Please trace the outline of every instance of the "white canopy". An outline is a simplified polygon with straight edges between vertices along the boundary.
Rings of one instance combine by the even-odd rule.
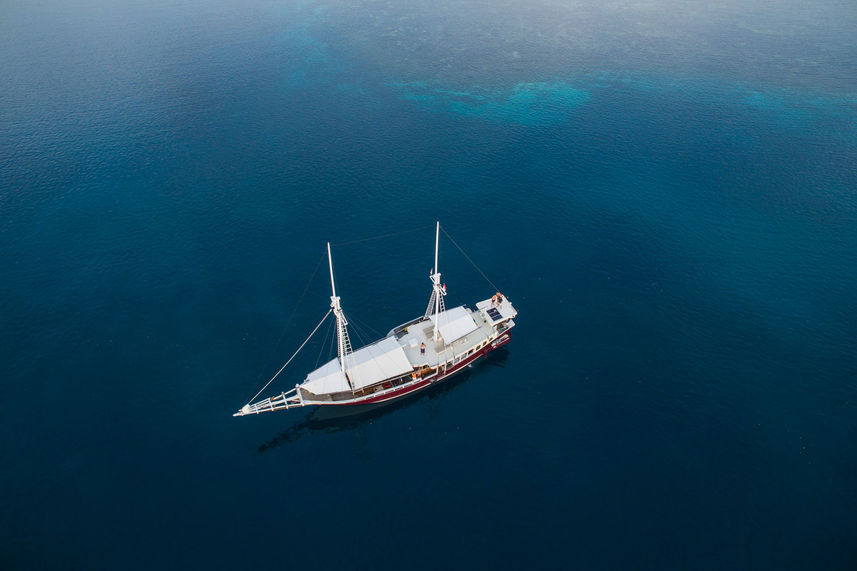
[[[477,329],[477,326],[469,311],[461,306],[438,313],[436,322],[439,332],[446,344],[449,344],[458,339]],[[435,316],[431,314],[430,318],[433,324],[435,324]]]
[[[326,394],[352,390],[347,381],[350,379],[355,389],[359,389],[387,379],[411,372],[413,368],[403,350],[394,337],[389,337],[364,347],[348,355],[346,359],[348,380],[343,373],[337,357],[307,375],[307,380],[300,386],[317,395]]]
[[[392,377],[398,376],[412,371],[413,367],[407,358],[404,351],[394,337],[388,337],[375,343],[366,346],[352,353],[346,357],[346,361],[348,376],[356,389],[364,387]]]
[[[306,380],[302,385],[303,388],[317,395],[326,394],[350,390],[350,387],[341,369],[339,360],[336,358],[325,364],[321,367],[309,373]]]

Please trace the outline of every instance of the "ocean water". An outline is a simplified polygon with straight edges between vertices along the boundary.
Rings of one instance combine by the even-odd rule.
[[[43,2],[0,5],[0,552],[0,565],[7,569],[294,568],[772,568],[853,569],[857,563],[857,77],[853,3],[676,5],[499,3],[191,2]],[[323,246],[332,241],[338,290],[358,345],[423,312],[428,299],[435,219],[521,311],[512,343],[489,360],[429,393],[361,417],[320,422],[308,410],[232,418],[303,340],[329,306]],[[444,236],[439,257],[451,304],[474,303],[495,291]],[[330,349],[313,341],[266,393],[272,394],[296,384]]]

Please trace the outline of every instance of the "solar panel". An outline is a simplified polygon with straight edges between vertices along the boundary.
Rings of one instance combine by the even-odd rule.
[[[490,318],[491,317],[492,321],[497,321],[501,319],[502,317],[498,310],[495,308],[490,308],[486,311]]]

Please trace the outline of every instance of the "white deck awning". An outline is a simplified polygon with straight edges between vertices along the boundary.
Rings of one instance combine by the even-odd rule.
[[[364,347],[348,355],[346,360],[348,380],[343,373],[338,359],[334,359],[308,374],[306,380],[301,386],[314,394],[319,395],[352,390],[348,383],[349,378],[355,389],[359,389],[387,379],[409,373],[414,369],[395,337],[389,337]]]
[[[473,319],[469,311],[462,306],[440,312],[435,323],[435,315],[430,316],[433,325],[437,325],[440,334],[446,344],[449,344],[458,339],[477,329],[477,325]]]
[[[389,378],[398,376],[412,371],[413,368],[395,337],[388,337],[375,343],[366,346],[350,354],[346,359],[348,377],[353,384],[355,389],[362,388]]]
[[[306,380],[301,386],[314,394],[319,395],[351,390],[341,369],[339,359],[335,358],[319,368],[309,373]]]

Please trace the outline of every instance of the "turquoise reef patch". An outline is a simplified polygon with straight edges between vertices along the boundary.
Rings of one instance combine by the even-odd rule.
[[[516,123],[531,126],[550,125],[565,120],[574,109],[588,102],[591,96],[589,91],[573,87],[565,82],[549,83],[545,82],[519,83],[507,90],[474,87],[466,91],[449,89],[433,86],[425,82],[397,82],[387,84],[397,91],[402,99],[416,102],[434,109],[459,114],[483,118],[491,121]]]

